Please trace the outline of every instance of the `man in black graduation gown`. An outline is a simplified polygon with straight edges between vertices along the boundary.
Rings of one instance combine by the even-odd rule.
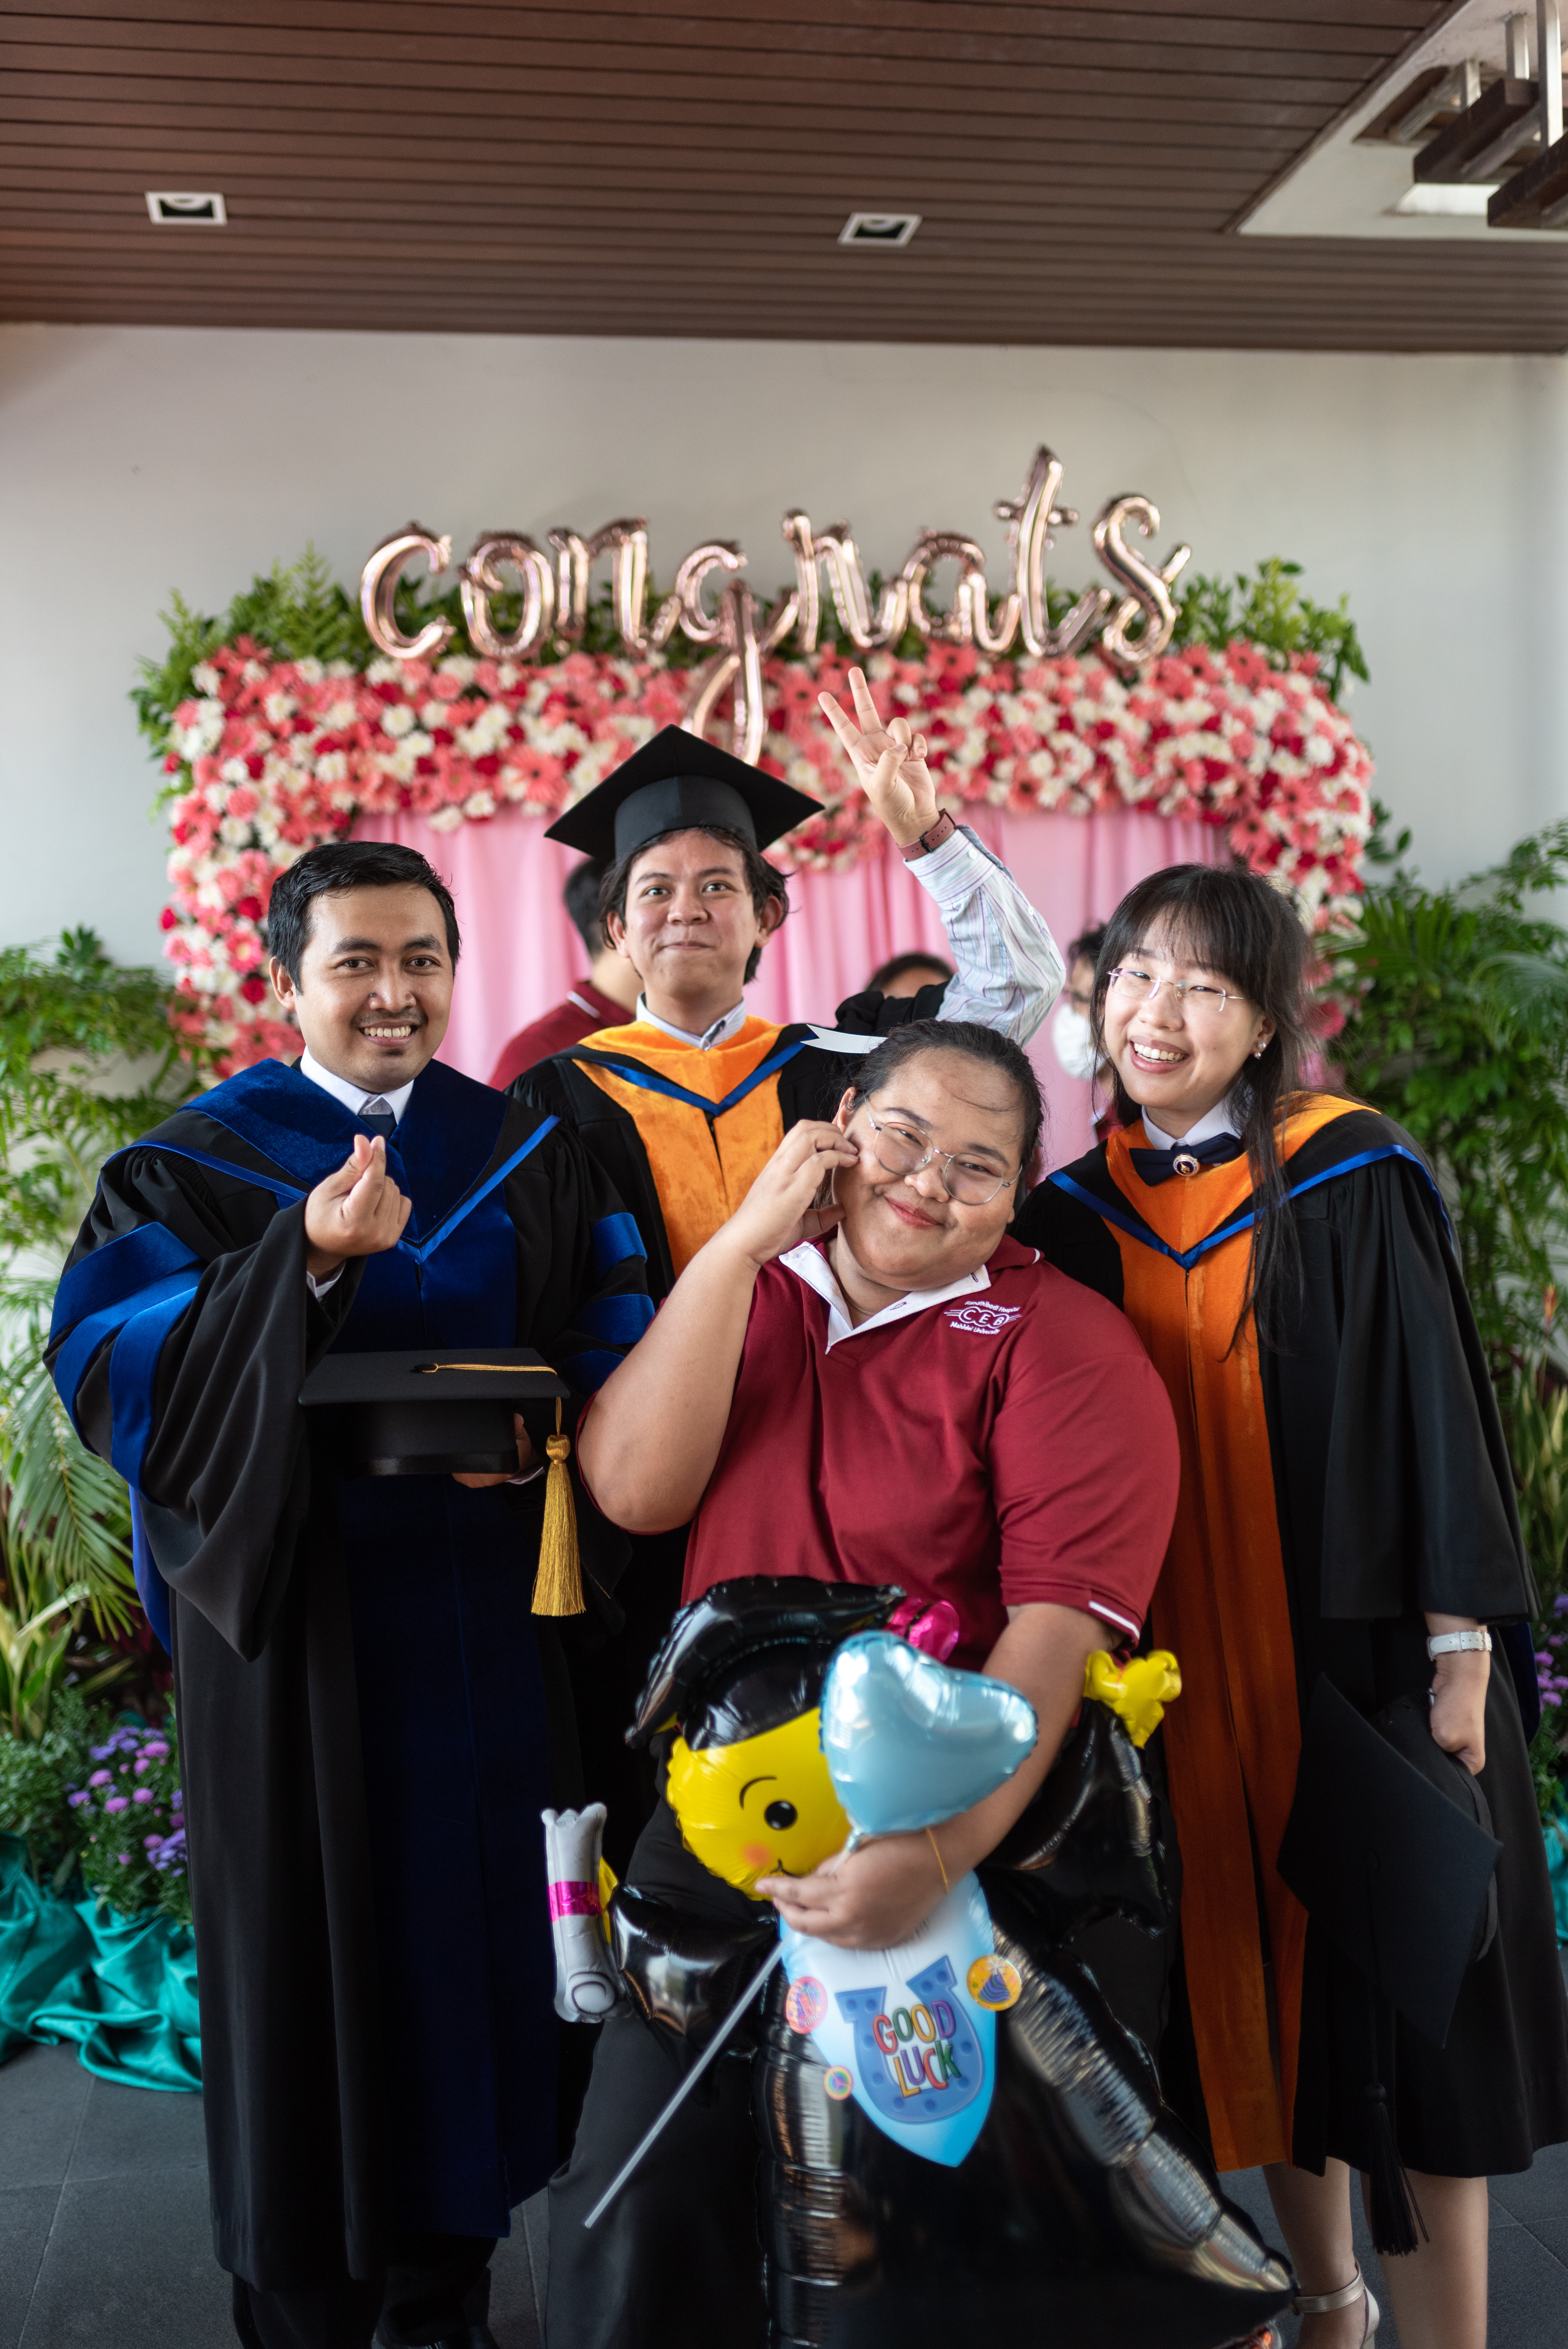
[[[233,2278],[236,2330],[251,2349],[488,2343],[486,2261],[512,2207],[543,2183],[556,2158],[553,1974],[540,1807],[573,1796],[571,1700],[552,1630],[529,1613],[542,1508],[544,1421],[519,1433],[519,1477],[343,1477],[298,1400],[304,1378],[326,1352],[532,1346],[581,1393],[597,1383],[650,1319],[636,1228],[564,1125],[438,1063],[459,941],[450,896],[423,858],[397,846],[339,843],[313,850],[276,883],[268,916],[274,986],[298,1016],[306,1049],[298,1065],[268,1061],[229,1080],[108,1163],[57,1295],[50,1366],[80,1432],[136,1493],[138,1586],[174,1661],[197,1938],[215,2252]]]

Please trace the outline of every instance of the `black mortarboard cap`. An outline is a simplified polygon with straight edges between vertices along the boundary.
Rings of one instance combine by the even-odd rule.
[[[1437,1746],[1420,1713],[1426,1700],[1400,1700],[1374,1724],[1325,1677],[1318,1678],[1304,1737],[1295,1802],[1279,1854],[1279,1874],[1307,1909],[1311,1921],[1433,2046],[1443,2046],[1466,1968],[1486,1945],[1493,1870],[1502,1847],[1492,1835],[1484,1794],[1465,1766]]]
[[[538,1354],[525,1348],[426,1350],[411,1351],[329,1353],[305,1379],[299,1401],[323,1415],[323,1432],[335,1465],[347,1475],[437,1475],[515,1472],[518,1464],[512,1415],[523,1403],[567,1396],[569,1387]]]
[[[606,863],[626,856],[646,842],[680,829],[722,826],[760,849],[820,811],[820,802],[678,726],[667,726],[548,828],[546,835]]]
[[[813,1578],[754,1576],[717,1584],[679,1610],[652,1666],[627,1742],[636,1743],[676,1719],[693,1747],[733,1743],[775,1726],[817,1702],[828,1661],[841,1642],[858,1631],[882,1626],[905,1597],[900,1588],[824,1583]]]

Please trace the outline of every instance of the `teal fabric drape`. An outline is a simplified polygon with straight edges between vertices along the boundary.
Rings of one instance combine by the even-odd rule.
[[[1543,1822],[1549,1871],[1553,1897],[1558,1943],[1568,1944],[1568,1814],[1559,1812]]]
[[[201,2085],[195,1951],[191,1930],[155,1913],[124,1919],[93,1898],[73,1904],[37,1888],[28,1871],[25,1847],[18,1838],[0,1835],[0,2062],[28,2042],[77,2043],[82,2064],[98,2076],[124,2085],[176,2092],[197,2092]]]

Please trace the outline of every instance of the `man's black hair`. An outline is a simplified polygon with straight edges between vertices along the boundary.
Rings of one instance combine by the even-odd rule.
[[[613,912],[624,923],[628,886],[634,865],[665,840],[679,836],[680,832],[695,830],[739,853],[755,914],[760,922],[769,903],[779,905],[780,923],[789,911],[787,875],[766,862],[755,846],[733,830],[718,825],[682,826],[643,842],[625,856],[615,860],[605,871],[599,895],[599,913],[607,928],[607,916]],[[751,951],[742,978],[748,984],[760,964],[761,943]]]
[[[894,956],[877,968],[865,983],[865,991],[885,991],[889,986],[913,971],[926,969],[940,972],[944,982],[952,979],[954,975],[953,968],[944,957],[934,952],[911,951]]]
[[[1069,944],[1067,955],[1067,971],[1069,978],[1078,960],[1085,959],[1097,966],[1106,936],[1107,924],[1101,923],[1091,926]]]
[[[431,895],[441,909],[449,957],[455,968],[460,947],[460,936],[451,892],[428,862],[414,849],[395,843],[370,842],[332,842],[312,848],[274,882],[267,911],[266,928],[270,954],[283,963],[297,988],[304,954],[311,935],[312,907],[315,899],[364,887],[420,887]]]
[[[591,961],[605,951],[609,942],[600,913],[601,890],[606,868],[603,863],[590,858],[578,864],[569,876],[562,891],[562,901],[568,914],[582,938]]]

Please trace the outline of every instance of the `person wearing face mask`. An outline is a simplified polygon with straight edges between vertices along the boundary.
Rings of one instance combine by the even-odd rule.
[[[1032,1194],[1015,1233],[1125,1309],[1162,1374],[1181,1431],[1184,1471],[1176,1524],[1150,1612],[1153,1639],[1180,1654],[1184,1694],[1161,1733],[1182,1858],[1181,1923],[1196,2122],[1206,2123],[1221,2171],[1261,2164],[1300,2280],[1303,2349],[1360,2349],[1378,2321],[1352,2251],[1349,2171],[1360,2171],[1402,2341],[1426,2349],[1484,2349],[1489,2174],[1526,2168],[1537,2147],[1568,2138],[1568,2022],[1527,1749],[1534,1678],[1528,1624],[1537,1601],[1519,1529],[1500,1416],[1431,1168],[1401,1127],[1350,1099],[1302,1090],[1312,1049],[1311,944],[1287,899],[1251,871],[1183,865],[1140,882],[1109,923],[1090,1013],[1124,1128]],[[1495,1921],[1460,1951],[1446,2033],[1408,2021],[1430,1947],[1393,1959],[1376,1879],[1409,1844],[1353,1847],[1388,1779],[1387,1740],[1412,1728],[1414,1768],[1462,1809],[1472,1774],[1496,1837]],[[1312,1912],[1295,1892],[1307,1833],[1321,1837]],[[1321,1722],[1332,1739],[1338,1806],[1324,1826]],[[1423,1858],[1414,1889],[1442,1907],[1445,1887]],[[1444,1849],[1441,1801],[1420,1851]]]
[[[992,1673],[1027,1693],[1041,1723],[1037,1747],[1007,1787],[927,1834],[889,1836],[799,1878],[769,1875],[754,1889],[798,1928],[851,1948],[898,1946],[1025,1810],[1078,1710],[1089,1652],[1137,1639],[1171,1519],[1178,1469],[1171,1413],[1159,1380],[1127,1320],[1011,1240],[1007,1228],[1042,1117],[1035,1071],[1017,1046],[973,1024],[923,1021],[896,1030],[857,1068],[832,1122],[801,1121],[779,1145],[738,1210],[692,1259],[640,1344],[608,1381],[579,1437],[584,1479],[611,1521],[643,1534],[693,1520],[683,1599],[748,1573],[902,1588],[919,1607],[945,1603],[958,1624],[954,1664]],[[637,2015],[623,2012],[603,2024],[575,2150],[552,2185],[548,2336],[579,2349],[657,2349],[676,2327],[686,2349],[758,2349],[767,2337],[748,2066],[722,2061],[591,2234],[582,2222],[676,2084],[669,2054]],[[706,1874],[662,1798],[626,1872],[634,1889],[732,1920],[746,1900]]]
[[[1090,1016],[1097,963],[1107,933],[1104,924],[1093,926],[1071,943],[1068,950],[1068,981],[1051,1025],[1052,1042],[1059,1063],[1069,1077],[1097,1084],[1097,1092],[1091,1096],[1090,1114],[1095,1140],[1102,1140],[1117,1126],[1114,1109],[1099,1096],[1108,1071],[1097,1050]]]

